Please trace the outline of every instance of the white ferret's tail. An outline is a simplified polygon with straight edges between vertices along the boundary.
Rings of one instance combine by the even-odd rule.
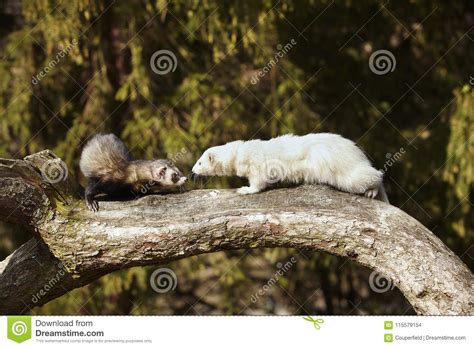
[[[377,196],[375,198],[381,201],[385,202],[389,204],[390,203],[388,199],[388,197],[384,188],[383,183],[381,183],[379,187]]]

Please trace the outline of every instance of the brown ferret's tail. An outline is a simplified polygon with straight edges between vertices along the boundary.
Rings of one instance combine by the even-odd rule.
[[[105,134],[107,135],[98,134],[88,141],[82,152],[80,162],[80,168],[83,174],[88,178],[93,178],[114,177],[123,175],[128,163],[132,159],[126,146],[120,139],[113,134]]]

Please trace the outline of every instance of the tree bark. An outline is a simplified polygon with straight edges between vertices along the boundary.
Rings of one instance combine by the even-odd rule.
[[[32,307],[40,305],[116,270],[134,266],[165,263],[199,254],[225,250],[270,247],[288,247],[321,251],[348,258],[381,274],[396,285],[419,314],[434,315],[461,314],[474,314],[473,287],[473,275],[457,256],[420,223],[397,208],[379,201],[336,191],[322,186],[306,186],[271,190],[255,195],[243,196],[236,194],[234,190],[197,190],[179,194],[152,195],[131,201],[101,201],[99,213],[90,212],[74,189],[77,185],[71,177],[53,184],[45,180],[44,169],[47,163],[58,160],[50,151],[44,151],[21,160],[0,160],[0,220],[20,225],[32,232],[34,237],[0,263],[0,314],[22,313]]]

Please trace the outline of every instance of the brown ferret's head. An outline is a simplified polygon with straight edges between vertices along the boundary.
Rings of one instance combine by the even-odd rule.
[[[162,189],[170,189],[179,187],[185,184],[187,180],[187,177],[183,175],[181,171],[170,161],[166,160],[156,160],[151,162],[151,179],[157,183],[157,186]]]

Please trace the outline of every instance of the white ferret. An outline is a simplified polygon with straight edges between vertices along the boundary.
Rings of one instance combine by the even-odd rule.
[[[373,167],[361,149],[353,142],[337,134],[325,133],[303,135],[297,136],[290,134],[277,137],[266,141],[260,140],[236,141],[207,149],[192,168],[193,174],[208,176],[236,176],[249,178],[249,186],[240,187],[237,192],[241,194],[253,194],[263,190],[272,184],[281,181],[298,184],[325,184],[346,192],[357,194],[363,194],[368,197],[378,199],[389,203],[382,183],[383,173]]]

